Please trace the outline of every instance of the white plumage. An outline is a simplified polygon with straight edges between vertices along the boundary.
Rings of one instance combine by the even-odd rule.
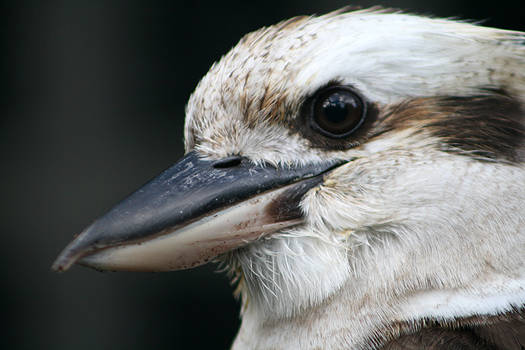
[[[302,221],[261,237],[219,257],[238,276],[243,300],[242,325],[232,349],[369,349],[390,346],[392,341],[430,327],[445,329],[493,324],[496,314],[500,319],[521,314],[525,298],[525,132],[523,108],[525,101],[525,34],[464,23],[381,10],[364,10],[351,12],[337,12],[318,17],[298,17],[247,35],[206,73],[188,102],[185,132],[186,150],[209,162],[237,155],[258,166],[287,169],[330,161],[344,163],[325,173],[322,182],[305,193],[299,200]],[[362,131],[344,138],[320,136],[310,125],[308,103],[328,86],[342,86],[361,96],[368,110]],[[129,259],[143,251],[148,244],[119,246],[85,261],[99,267],[121,252]],[[152,240],[160,247],[170,240],[180,247],[173,229],[170,234]],[[481,339],[485,342],[495,341],[492,336]]]

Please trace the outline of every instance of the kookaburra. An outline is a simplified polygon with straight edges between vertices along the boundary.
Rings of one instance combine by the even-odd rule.
[[[293,18],[248,34],[210,69],[191,96],[186,108],[185,157],[98,219],[67,246],[54,264],[54,270],[66,270],[75,262],[102,270],[164,271],[190,268],[215,259],[225,264],[238,281],[242,300],[242,324],[232,349],[524,349],[525,340],[525,33],[488,28],[457,21],[424,17],[382,9],[371,9]]]

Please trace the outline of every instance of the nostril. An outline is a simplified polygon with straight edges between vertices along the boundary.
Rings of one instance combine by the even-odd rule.
[[[216,161],[211,165],[215,168],[219,169],[235,167],[241,164],[243,158],[238,155],[234,155],[236,156],[230,156]]]

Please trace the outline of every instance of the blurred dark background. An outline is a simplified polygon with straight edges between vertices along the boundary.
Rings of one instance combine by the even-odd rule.
[[[321,13],[348,5],[347,1],[192,1],[29,1],[1,2],[1,115],[0,140],[2,198],[0,212],[2,241],[0,259],[3,275],[0,298],[4,325],[0,339],[6,349],[228,349],[238,326],[239,305],[232,296],[232,289],[226,276],[214,272],[214,265],[194,270],[159,274],[135,273],[102,273],[78,267],[64,274],[51,273],[50,265],[61,249],[83,228],[112,205],[183,155],[182,140],[185,102],[200,78],[217,59],[236,43],[243,34],[294,15]],[[366,6],[381,4],[439,16],[483,20],[486,25],[525,31],[523,1],[436,0],[432,1],[395,1],[357,1],[352,4]]]

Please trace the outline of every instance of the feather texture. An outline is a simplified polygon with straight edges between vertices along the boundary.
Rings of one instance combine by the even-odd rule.
[[[243,297],[243,324],[232,349],[470,349],[517,348],[523,344],[523,319],[512,319],[525,304],[525,172],[524,157],[525,49],[523,33],[482,27],[458,21],[430,18],[383,10],[363,10],[351,12],[337,12],[318,17],[298,17],[247,35],[207,73],[188,102],[185,134],[187,151],[194,150],[209,160],[240,154],[259,164],[267,163],[280,166],[315,163],[325,159],[343,160],[347,163],[326,175],[323,183],[306,194],[301,203],[306,223],[262,239],[222,258],[238,276]],[[334,82],[351,87],[362,96],[374,114],[359,135],[334,146],[332,141],[321,142],[303,129],[302,106],[318,89]],[[517,333],[510,341],[499,336],[501,330]]]

